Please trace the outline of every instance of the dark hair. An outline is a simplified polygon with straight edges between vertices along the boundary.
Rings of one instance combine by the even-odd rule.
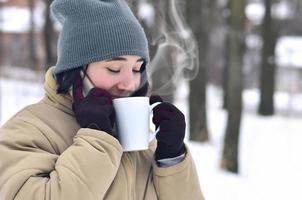
[[[140,72],[141,70],[141,83],[139,89],[137,90],[131,95],[132,97],[137,96],[146,96],[148,94],[149,88],[149,84],[147,78],[146,66],[146,62],[144,62],[141,67]]]
[[[56,79],[59,86],[58,85],[57,92],[59,94],[67,94],[69,90],[75,81],[75,80],[79,75],[80,77],[80,72],[83,68],[84,67],[79,67],[74,69],[66,71],[65,71],[56,75]]]
[[[132,97],[145,96],[148,94],[149,87],[149,83],[147,79],[147,75],[146,64],[145,61],[142,65],[140,72],[141,70],[141,84],[138,90],[137,90],[131,95]]]
[[[135,97],[136,96],[146,96],[148,93],[149,87],[149,83],[147,82],[143,84],[139,89],[134,92],[131,96]]]

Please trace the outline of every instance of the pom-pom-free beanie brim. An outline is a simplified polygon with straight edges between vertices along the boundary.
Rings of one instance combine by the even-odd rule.
[[[54,70],[55,74],[72,69],[83,66],[90,63],[107,59],[123,55],[137,55],[145,59],[145,62],[149,63],[148,43],[143,29],[124,0],[56,0],[51,4],[51,9],[54,16],[59,20],[63,27],[59,37],[58,46],[58,57],[56,66]]]

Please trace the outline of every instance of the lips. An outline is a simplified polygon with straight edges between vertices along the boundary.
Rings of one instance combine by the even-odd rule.
[[[112,96],[113,99],[120,98],[129,97],[127,96]]]
[[[112,96],[113,99],[119,98],[123,98],[122,97],[118,96]]]
[[[126,94],[122,95],[112,95],[113,100],[114,99],[117,98],[121,98],[128,97],[132,94]]]

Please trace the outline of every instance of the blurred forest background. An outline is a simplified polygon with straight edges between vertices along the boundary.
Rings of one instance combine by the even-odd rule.
[[[190,0],[186,1],[178,0],[127,0],[130,6],[145,28],[150,44],[150,50],[152,61],[149,68],[149,74],[154,91],[162,95],[168,101],[173,102],[174,94],[179,82],[184,81],[188,82],[189,93],[190,139],[199,142],[205,142],[211,140],[211,130],[208,129],[206,93],[207,85],[213,85],[222,89],[224,93],[221,108],[227,110],[228,116],[221,162],[221,167],[233,172],[238,172],[238,148],[242,110],[242,92],[246,89],[257,89],[261,95],[257,111],[258,115],[271,116],[276,113],[274,99],[275,91],[282,91],[291,94],[302,93],[302,0]],[[44,72],[56,63],[56,47],[60,26],[52,17],[48,7],[53,0],[0,0],[0,77],[13,78],[35,81],[42,81]],[[33,71],[35,75],[25,77],[21,70]]]

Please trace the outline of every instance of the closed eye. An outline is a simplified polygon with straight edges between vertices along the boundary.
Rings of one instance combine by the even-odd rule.
[[[120,71],[121,70],[116,70],[109,68],[107,68],[108,71],[112,73],[119,73]]]
[[[133,69],[133,72],[136,73],[140,73],[142,71]]]
[[[112,73],[116,73],[114,74],[120,73],[121,70],[118,69],[118,70],[113,69],[109,68],[107,68],[108,71]],[[139,70],[133,69],[133,71],[132,69],[133,73],[141,73],[140,68]]]

